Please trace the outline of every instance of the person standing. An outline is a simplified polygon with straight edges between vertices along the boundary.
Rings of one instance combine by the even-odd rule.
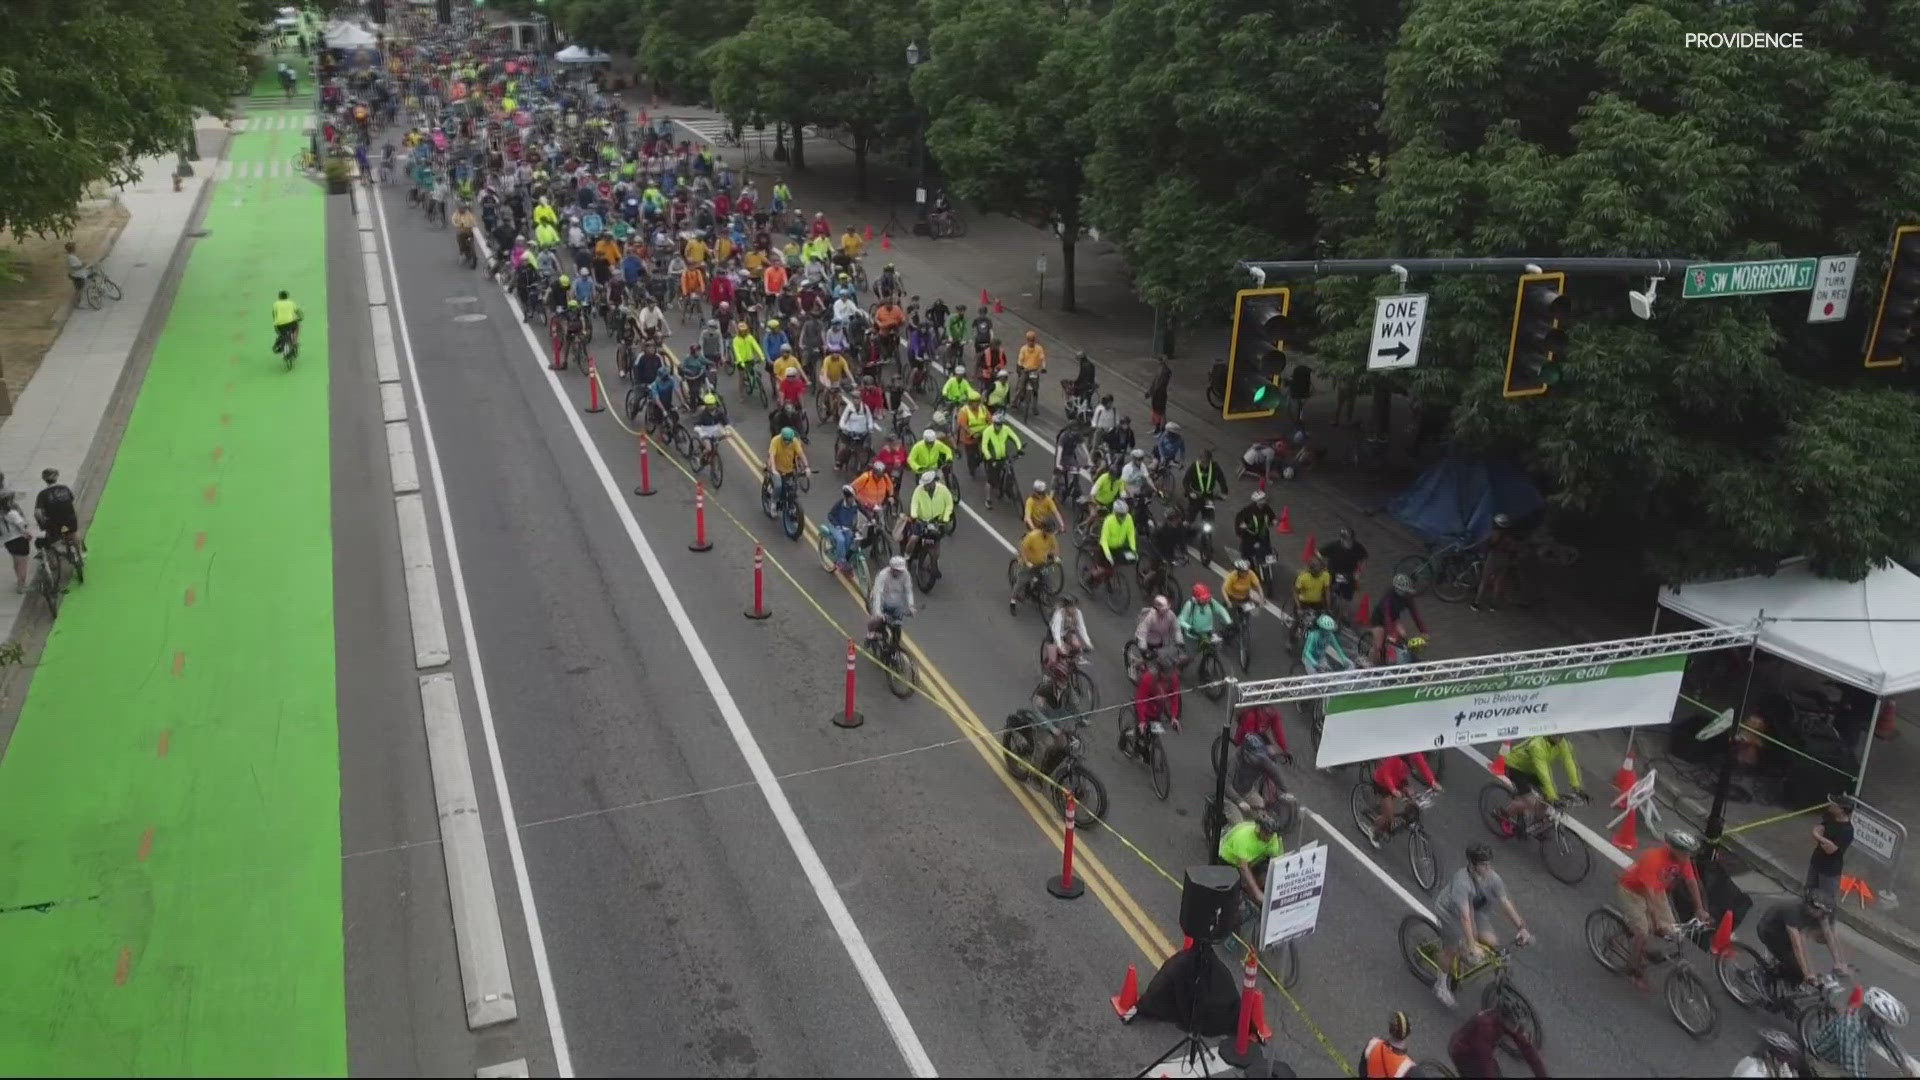
[[[1168,392],[1172,373],[1165,356],[1158,358],[1158,370],[1146,393],[1146,397],[1150,405],[1152,426],[1155,434],[1159,433],[1165,424]]]
[[[1819,893],[1829,907],[1836,906],[1839,898],[1839,889],[1846,852],[1854,840],[1854,828],[1851,822],[1852,796],[1841,794],[1831,798],[1821,821],[1812,830],[1813,845],[1804,889],[1810,895]]]
[[[0,491],[0,540],[11,557],[16,576],[16,593],[24,593],[28,590],[30,578],[30,536],[24,516],[18,508],[15,494],[10,491]]]

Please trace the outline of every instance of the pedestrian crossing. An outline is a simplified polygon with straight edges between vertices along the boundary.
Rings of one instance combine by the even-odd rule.
[[[306,171],[296,162],[290,158],[288,160],[254,161],[242,161],[222,160],[216,167],[212,178],[217,181],[269,180],[304,176]]]
[[[686,118],[672,117],[672,122],[701,140],[716,145],[731,145],[724,141],[730,134],[730,123],[724,118],[716,117]],[[763,142],[770,146],[775,142],[775,128],[770,125],[762,132],[749,127],[742,130],[743,142],[748,145]],[[815,126],[809,125],[802,128],[804,139],[813,140],[824,138],[823,132]]]
[[[312,124],[312,117],[304,113],[283,111],[275,114],[258,117],[245,116],[236,118],[232,121],[232,130],[237,134],[251,132],[282,131],[304,131]]]

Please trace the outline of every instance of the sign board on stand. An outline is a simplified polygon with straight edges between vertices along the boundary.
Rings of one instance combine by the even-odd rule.
[[[1858,259],[1857,255],[1823,257],[1819,260],[1807,318],[1808,323],[1826,323],[1845,320]]]
[[[1883,863],[1891,865],[1897,861],[1905,840],[1906,830],[1899,822],[1873,807],[1855,798],[1851,814],[1851,821],[1854,827],[1855,844],[1863,853]]]
[[[1367,359],[1369,370],[1395,369],[1415,366],[1418,362],[1428,298],[1427,293],[1378,297]]]
[[[1325,886],[1328,859],[1326,846],[1316,841],[1269,862],[1266,871],[1267,894],[1264,906],[1260,938],[1262,949],[1313,933]]]

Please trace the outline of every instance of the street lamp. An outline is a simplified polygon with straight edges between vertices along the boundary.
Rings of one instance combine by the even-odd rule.
[[[928,221],[928,205],[930,198],[928,187],[928,155],[926,143],[926,113],[920,111],[916,140],[917,178],[915,195],[916,201],[917,221],[924,223]],[[906,58],[910,73],[929,58],[915,42],[910,42],[906,49]]]

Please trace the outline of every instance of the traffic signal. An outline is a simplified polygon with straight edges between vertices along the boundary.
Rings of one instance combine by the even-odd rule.
[[[1916,308],[1920,306],[1920,225],[1903,225],[1896,229],[1880,303],[1868,341],[1864,363],[1866,368],[1892,368],[1902,366],[1908,357],[1916,353],[1914,338]]]
[[[1279,287],[1238,291],[1236,295],[1234,322],[1228,357],[1227,393],[1222,415],[1225,420],[1272,416],[1280,404],[1280,379],[1286,365],[1285,339],[1290,327],[1290,288]]]
[[[1565,274],[1560,272],[1524,274],[1517,285],[1503,393],[1507,399],[1545,394],[1559,377],[1559,363],[1565,359],[1568,303],[1565,293]]]

